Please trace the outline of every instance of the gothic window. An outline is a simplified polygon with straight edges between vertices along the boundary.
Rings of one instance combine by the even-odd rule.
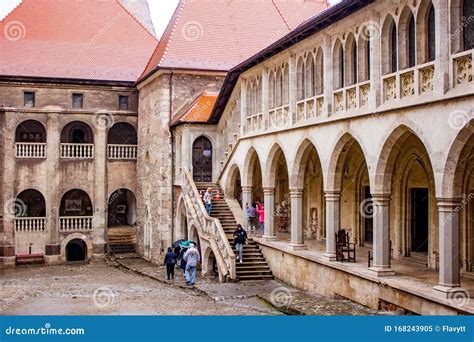
[[[274,71],[270,71],[269,80],[269,108],[271,109],[275,108],[276,104],[275,97],[276,92],[275,91],[275,75]]]
[[[276,82],[276,106],[278,107],[282,106],[282,96],[283,90],[282,92],[283,84],[283,78],[282,73],[280,68],[279,67],[277,71]]]
[[[397,39],[397,30],[395,24],[396,23],[392,23],[390,30],[390,48],[389,52],[390,58],[390,70],[392,73],[397,71],[398,67],[398,61],[397,54],[398,56]]]
[[[469,50],[474,48],[474,2],[471,0],[464,0],[462,10],[462,19],[461,24],[463,28],[463,37],[464,51]]]
[[[436,36],[435,30],[436,26],[435,25],[435,10],[433,5],[431,4],[428,16],[428,32],[427,39],[428,57],[428,61],[434,61],[436,57],[435,58],[436,51],[435,34]]]
[[[324,60],[322,48],[321,50],[321,47],[317,52],[316,56],[315,85],[316,94],[319,95],[323,93],[324,73],[324,65],[323,58]]]
[[[282,85],[282,95],[283,105],[288,105],[289,103],[289,71],[288,64],[286,64],[283,66],[282,75],[283,80]]]
[[[297,67],[297,100],[299,101],[304,99],[305,95],[305,79],[304,66],[304,62],[302,57],[301,56],[298,60]]]
[[[334,75],[334,88],[337,89],[344,87],[344,50],[340,41],[338,40],[335,45],[333,53]]]
[[[413,15],[410,16],[408,27],[408,33],[407,37],[408,41],[407,43],[408,47],[408,61],[409,59],[408,66],[413,68],[416,64],[416,37],[415,24],[415,20]]]
[[[344,87],[344,76],[345,72],[344,65],[344,52],[341,46],[339,53],[339,59],[340,71],[339,80],[339,84],[341,88]]]
[[[314,65],[314,61],[313,56],[310,52],[306,58],[305,67],[305,98],[310,98],[314,96],[314,72],[315,74]]]

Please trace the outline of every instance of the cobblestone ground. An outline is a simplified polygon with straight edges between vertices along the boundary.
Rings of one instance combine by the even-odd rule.
[[[11,270],[0,270],[0,315],[7,315],[270,315],[279,313],[255,298],[244,301],[226,301],[216,302],[207,296],[190,289],[175,288],[140,275],[128,272],[109,266],[104,261],[98,261],[91,264],[48,267],[19,268]]]

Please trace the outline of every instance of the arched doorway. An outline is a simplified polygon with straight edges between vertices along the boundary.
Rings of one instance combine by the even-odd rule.
[[[74,189],[67,192],[62,196],[59,212],[60,232],[77,231],[92,231],[93,229],[92,223],[93,213],[93,208],[91,200],[89,196],[85,191],[78,189]]]
[[[227,189],[226,197],[233,199],[235,199],[239,204],[241,208],[243,208],[242,199],[242,183],[240,171],[237,165],[233,165],[229,173],[229,178],[230,180],[228,184]]]
[[[85,261],[87,258],[87,247],[84,241],[80,239],[72,239],[66,246],[66,261],[69,262]]]
[[[15,216],[18,217],[37,217],[37,218],[46,216],[46,209],[45,200],[43,196],[39,191],[32,189],[27,189],[18,194],[15,203]]]
[[[193,144],[192,156],[193,170],[193,178],[195,182],[212,182],[212,160],[213,155],[212,144],[210,140],[203,136],[201,136],[195,140]]]
[[[127,226],[134,226],[137,220],[136,199],[133,193],[127,189],[121,189],[117,190],[110,195],[108,203],[108,227]]]
[[[61,133],[61,143],[76,144],[93,144],[93,134],[92,130],[89,125],[79,121],[73,121],[64,127]]]

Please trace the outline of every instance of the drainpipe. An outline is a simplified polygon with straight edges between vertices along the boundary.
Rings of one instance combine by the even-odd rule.
[[[175,224],[174,220],[175,204],[174,181],[175,181],[174,173],[175,171],[174,167],[175,163],[175,140],[174,133],[172,128],[170,128],[171,140],[171,191],[172,189],[171,198],[172,204],[171,208],[172,212],[171,219],[171,245],[175,239]],[[173,87],[173,69],[171,69],[169,84],[170,91],[169,100],[170,111],[169,114],[169,123],[172,119],[172,109]]]

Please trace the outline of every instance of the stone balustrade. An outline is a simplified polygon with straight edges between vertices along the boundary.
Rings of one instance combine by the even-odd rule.
[[[59,217],[59,232],[81,232],[92,231],[93,227],[92,223],[93,217],[91,216],[72,216],[68,217]]]
[[[94,144],[79,144],[65,143],[61,143],[60,152],[61,158],[66,159],[94,159]]]
[[[137,157],[138,145],[134,145],[112,144],[108,144],[107,147],[108,155],[108,159],[111,160],[137,160]]]
[[[14,219],[14,223],[15,231],[18,232],[44,232],[45,230],[46,222],[46,218],[44,217],[17,217]]]
[[[32,143],[16,142],[15,145],[15,155],[17,159],[41,159],[46,158],[46,143]]]

